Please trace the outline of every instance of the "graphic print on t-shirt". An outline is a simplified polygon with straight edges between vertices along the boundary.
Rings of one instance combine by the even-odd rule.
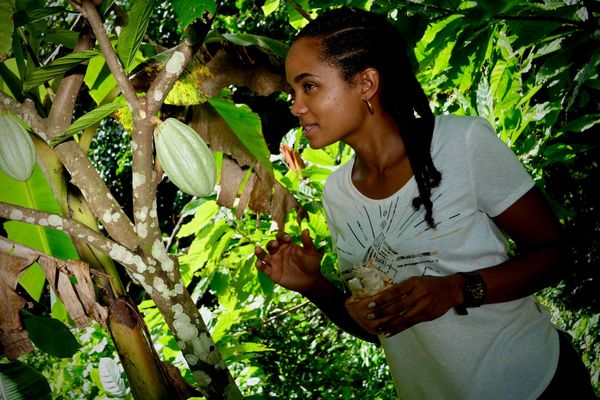
[[[362,209],[356,214],[356,218],[347,222],[337,243],[337,251],[343,259],[352,260],[351,265],[366,264],[370,261],[379,270],[397,283],[412,276],[427,275],[442,275],[435,266],[438,262],[436,250],[430,249],[416,249],[410,244],[419,243],[431,243],[433,238],[450,234],[447,230],[449,225],[443,223],[458,217],[459,213],[443,220],[437,220],[442,216],[436,215],[436,229],[431,229],[424,219],[425,213],[423,206],[418,211],[411,207],[401,210],[398,206],[400,202],[397,196],[385,203],[381,202],[371,207],[360,205]],[[344,279],[352,279],[352,267],[346,264],[346,270],[342,271]],[[439,195],[431,199],[434,204],[440,199]]]

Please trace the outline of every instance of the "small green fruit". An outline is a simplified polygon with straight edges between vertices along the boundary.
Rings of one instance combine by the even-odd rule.
[[[0,170],[12,178],[21,181],[26,181],[31,177],[36,161],[36,157],[34,145],[29,133],[25,129],[15,118],[9,115],[0,115]]]
[[[216,180],[216,167],[214,158],[211,151],[196,131],[187,125],[174,118],[168,118],[154,129],[154,140],[159,161],[170,180],[182,191],[191,195],[202,197],[208,195],[213,191]]]

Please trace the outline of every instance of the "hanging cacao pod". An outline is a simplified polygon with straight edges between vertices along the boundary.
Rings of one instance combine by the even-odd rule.
[[[211,151],[196,131],[187,125],[174,118],[168,118],[154,129],[154,138],[157,156],[166,174],[173,183],[183,192],[200,197],[208,195],[213,191],[216,180],[216,170],[215,161]]]
[[[36,161],[35,150],[33,142],[29,134],[19,121],[9,115],[0,115],[0,170],[12,178],[21,181],[26,181],[31,177]]]

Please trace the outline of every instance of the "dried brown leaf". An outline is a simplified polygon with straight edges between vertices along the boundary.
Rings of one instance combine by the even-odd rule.
[[[15,291],[19,277],[35,260],[35,256],[21,258],[0,253],[0,300],[0,337],[0,341],[7,357],[11,360],[18,358],[19,356],[33,351],[33,346],[29,340],[27,332],[22,326],[19,314],[26,302]]]
[[[88,265],[86,263],[76,260],[65,261],[43,257],[38,260],[43,269],[50,286],[61,300],[76,326],[80,328],[85,327],[89,325],[89,317],[93,318],[103,325],[104,325],[107,315],[107,311],[99,304],[96,301],[93,285],[91,279]],[[70,281],[73,277],[75,282]]]
[[[67,271],[75,278],[77,283],[74,286],[77,295],[87,315],[91,317],[105,327],[105,322],[108,315],[106,308],[102,306],[97,302],[93,283],[91,277],[88,264],[80,261],[72,261],[66,265]]]
[[[220,182],[221,181],[219,194],[217,200],[219,204],[230,209],[234,208],[234,203],[239,191],[240,186],[246,174],[246,171],[242,169],[239,165],[228,157],[223,157]]]

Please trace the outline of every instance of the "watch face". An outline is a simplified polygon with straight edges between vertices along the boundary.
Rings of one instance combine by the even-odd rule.
[[[478,274],[465,274],[466,281],[464,290],[465,294],[465,305],[468,307],[477,307],[484,303],[487,296],[487,286],[485,282],[482,277]]]
[[[480,300],[480,301],[484,300],[486,293],[486,291],[484,287],[481,283],[479,283],[469,288],[471,294],[474,300]]]

